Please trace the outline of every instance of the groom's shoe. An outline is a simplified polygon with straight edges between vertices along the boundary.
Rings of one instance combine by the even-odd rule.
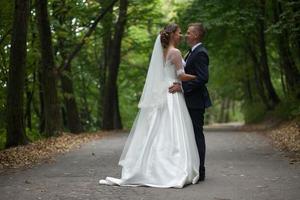
[[[199,171],[199,182],[201,182],[205,180],[205,167],[201,167]]]
[[[205,172],[200,173],[202,172],[200,172],[199,181],[200,182],[204,181],[205,179]]]

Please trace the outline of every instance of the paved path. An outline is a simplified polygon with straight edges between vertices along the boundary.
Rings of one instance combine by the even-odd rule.
[[[98,185],[98,180],[107,176],[120,177],[120,169],[117,165],[124,143],[126,139],[126,134],[119,134],[86,144],[81,149],[56,157],[56,162],[48,164],[46,163],[35,167],[31,169],[21,170],[17,170],[17,172],[9,172],[0,175],[0,200],[25,200],[44,199],[49,200],[54,199],[75,200],[73,199],[122,200],[217,200],[296,200],[300,199],[300,164],[290,165],[288,159],[281,153],[273,149],[270,145],[268,139],[261,135],[253,133],[237,132],[228,130],[222,131],[214,129],[206,132],[207,148],[207,180],[196,185],[191,185],[187,186],[183,189],[162,189],[143,187],[123,187]]]

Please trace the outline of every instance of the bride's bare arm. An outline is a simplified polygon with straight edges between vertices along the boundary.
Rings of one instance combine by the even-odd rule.
[[[182,81],[187,81],[196,79],[196,76],[194,75],[187,74],[183,71],[185,70],[181,71],[177,70],[177,74],[178,78]]]
[[[196,76],[188,74],[185,73],[182,62],[182,57],[180,51],[177,49],[171,49],[169,53],[169,55],[171,63],[175,65],[176,69],[176,73],[178,77],[181,81],[187,81],[196,79]]]

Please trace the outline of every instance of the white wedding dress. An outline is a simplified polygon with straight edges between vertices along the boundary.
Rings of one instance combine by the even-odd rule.
[[[147,186],[163,188],[170,188],[168,187],[181,188],[187,184],[194,184],[198,181],[199,175],[199,158],[193,130],[192,122],[186,106],[183,94],[178,92],[174,94],[168,93],[168,87],[175,82],[179,82],[176,72],[180,71],[172,62],[169,58],[164,65],[162,54],[162,49],[160,41],[160,37],[158,35],[154,48],[142,96],[139,105],[140,110],[136,118],[126,143],[122,154],[119,163],[122,168],[122,174],[120,179],[116,178],[108,177],[104,180],[99,181],[100,184],[125,186]]]

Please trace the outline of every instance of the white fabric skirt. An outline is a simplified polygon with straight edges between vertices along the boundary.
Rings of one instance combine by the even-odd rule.
[[[122,174],[120,179],[116,178],[108,177],[104,180],[99,181],[100,184],[125,186],[146,186],[164,188],[174,187],[175,188],[181,188],[187,184],[193,184],[197,182],[199,177],[199,158],[191,119],[186,106],[184,98],[182,93],[176,93],[174,94],[168,93],[165,103],[158,107],[145,108],[141,108],[136,118],[122,153],[119,163],[122,167]]]

